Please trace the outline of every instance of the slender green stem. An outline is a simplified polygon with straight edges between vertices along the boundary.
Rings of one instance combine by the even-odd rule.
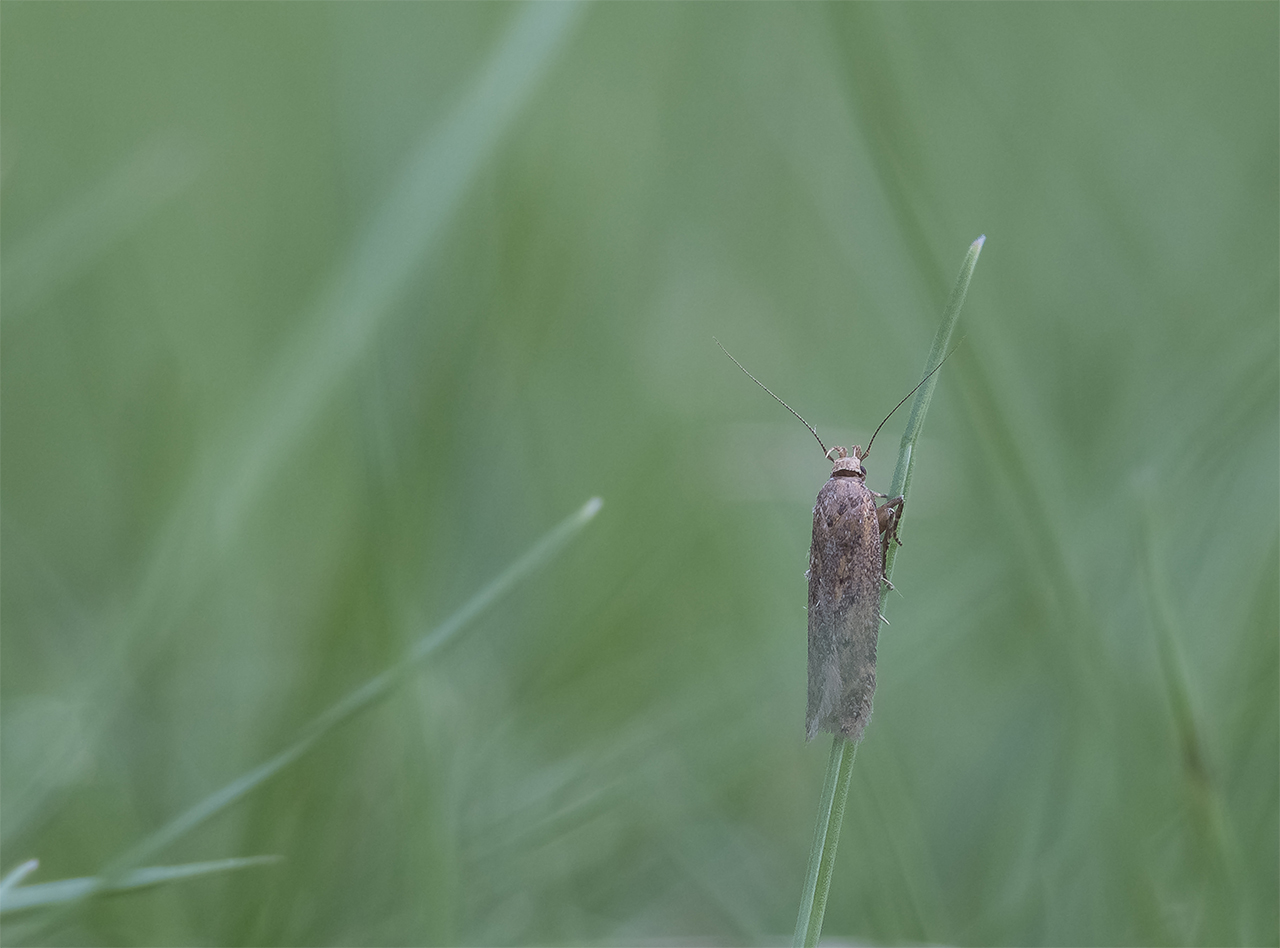
[[[382,700],[409,677],[424,659],[456,635],[463,626],[554,555],[600,511],[602,499],[594,497],[558,525],[439,626],[415,641],[400,660],[351,692],[304,726],[286,748],[212,793],[147,836],[104,868],[100,876],[83,880],[64,904],[64,913],[87,898],[123,885],[131,870],[186,833],[239,800],[294,762],[340,725]],[[58,921],[63,916],[55,915],[50,921]]]
[[[793,943],[796,948],[811,948],[818,945],[857,746],[838,733],[834,738],[825,779]],[[932,374],[947,354],[954,327],[964,301],[968,286],[985,238],[980,236],[970,247],[956,281],[934,340],[924,372]],[[914,461],[913,448],[920,433],[938,376],[933,373],[917,390],[901,443],[899,456],[889,495],[907,497]],[[885,573],[891,578],[897,544],[887,546]],[[888,590],[882,588],[880,608],[883,615]]]
[[[76,900],[92,890],[115,893],[147,888],[198,877],[280,862],[282,857],[275,855],[262,855],[176,865],[154,866],[131,870],[109,886],[96,878],[67,878],[39,884],[13,887],[0,893],[0,915]],[[37,860],[31,860],[27,865],[35,864]]]
[[[1240,910],[1238,899],[1248,889],[1240,883],[1239,850],[1219,785],[1213,778],[1202,725],[1197,716],[1192,698],[1192,680],[1179,640],[1177,612],[1160,564],[1155,541],[1154,515],[1149,497],[1140,497],[1143,546],[1146,552],[1139,562],[1156,634],[1157,652],[1182,757],[1182,767],[1194,806],[1194,815],[1210,852],[1210,876],[1221,887],[1212,904],[1228,907],[1221,922],[1232,935],[1233,943],[1248,944],[1252,941],[1239,927],[1248,920],[1248,913]]]
[[[143,840],[111,866],[107,876],[113,877],[147,859],[190,830],[248,793],[306,753],[317,741],[343,723],[388,695],[421,661],[455,635],[462,627],[533,570],[554,555],[564,543],[594,517],[603,502],[593,497],[580,509],[562,522],[439,626],[413,644],[399,662],[375,676],[337,702],[304,726],[290,745],[272,757],[201,801]]]
[[[834,863],[837,843],[842,824],[852,766],[858,746],[837,734],[833,741],[815,828],[815,834],[793,944],[798,947],[816,945],[821,929]]]
[[[0,911],[3,911],[3,901],[6,894],[11,890],[19,886],[23,879],[38,868],[40,862],[36,859],[30,859],[11,870],[0,882]]]

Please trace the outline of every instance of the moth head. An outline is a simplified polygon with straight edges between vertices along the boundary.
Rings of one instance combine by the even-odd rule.
[[[865,478],[865,471],[862,464],[863,453],[860,446],[855,445],[848,453],[843,447],[836,447],[827,452],[827,458],[833,462],[832,477],[843,476]]]

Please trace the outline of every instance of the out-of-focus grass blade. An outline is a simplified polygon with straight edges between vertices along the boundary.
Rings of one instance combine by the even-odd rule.
[[[548,3],[513,8],[510,24],[471,86],[444,121],[423,134],[395,184],[318,295],[318,303],[306,318],[234,425],[206,445],[204,460],[183,490],[153,545],[140,583],[113,639],[121,660],[134,636],[148,629],[172,627],[194,588],[228,549],[255,498],[314,421],[385,320],[396,297],[413,275],[421,270],[474,179],[586,9],[577,3]],[[112,684],[120,679],[115,665],[102,678]]]
[[[363,352],[408,280],[420,271],[475,177],[586,8],[577,3],[548,3],[514,8],[511,24],[472,86],[441,125],[423,135],[392,191],[322,291],[317,311],[309,318],[250,409],[248,433],[237,431],[225,456],[231,464],[218,482],[214,513],[218,541],[224,542],[232,535],[263,480],[269,477],[314,419],[329,394]]]
[[[99,892],[112,890],[131,877],[131,867],[152,857],[158,851],[241,798],[305,754],[322,737],[389,694],[394,687],[405,680],[416,664],[453,638],[471,619],[554,555],[601,510],[603,500],[595,496],[546,535],[435,629],[419,638],[400,661],[347,695],[307,724],[288,747],[195,804],[112,862],[100,877],[91,878],[66,899],[58,900],[70,904]]]
[[[9,327],[62,282],[72,279],[168,200],[180,193],[198,176],[199,161],[173,140],[160,139],[147,143],[89,191],[77,197],[46,220],[40,228],[5,251],[0,269],[0,283],[3,287],[4,321]]]
[[[1223,913],[1228,924],[1233,925],[1236,944],[1249,944],[1253,940],[1243,936],[1239,926],[1248,924],[1248,915],[1239,910],[1238,901],[1247,888],[1240,883],[1239,847],[1220,788],[1212,773],[1206,741],[1192,698],[1191,679],[1177,629],[1176,610],[1159,561],[1154,538],[1155,520],[1148,494],[1140,497],[1143,552],[1140,562],[1141,575],[1156,636],[1156,650],[1181,754],[1182,770],[1190,791],[1193,818],[1199,822],[1201,833],[1210,841],[1214,870],[1211,877],[1220,886],[1213,903],[1230,906],[1231,911]]]
[[[127,873],[113,884],[96,877],[72,878],[0,890],[0,914],[78,900],[93,891],[108,894],[140,889],[210,874],[275,863],[282,858],[272,854],[166,866],[155,866],[140,868]]]
[[[39,866],[39,859],[30,859],[16,867],[0,881],[0,910],[2,910],[4,897],[9,891],[19,885],[22,880]]]
[[[820,802],[817,821],[793,943],[797,947],[813,948],[819,941],[857,745],[835,734]],[[889,495],[906,497],[913,465],[913,448],[921,430],[937,379],[935,371],[947,353],[955,323],[962,308],[972,274],[986,237],[981,236],[971,244],[947,304],[924,370],[927,379],[916,392],[910,416],[900,444],[900,452]],[[885,575],[891,578],[896,545],[886,541]],[[881,590],[880,611],[884,612],[888,590],[887,585]]]

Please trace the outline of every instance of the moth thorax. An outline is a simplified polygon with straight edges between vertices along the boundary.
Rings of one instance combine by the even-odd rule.
[[[850,477],[865,478],[865,472],[856,448],[854,454],[850,456],[835,458],[833,464],[832,477]]]

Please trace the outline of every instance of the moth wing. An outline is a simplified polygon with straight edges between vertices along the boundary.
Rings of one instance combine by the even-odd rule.
[[[831,477],[819,493],[815,507],[809,574],[807,739],[812,739],[820,729],[842,734],[855,741],[860,740],[872,708],[879,619],[880,582],[882,550],[874,499],[860,479],[849,477]]]

